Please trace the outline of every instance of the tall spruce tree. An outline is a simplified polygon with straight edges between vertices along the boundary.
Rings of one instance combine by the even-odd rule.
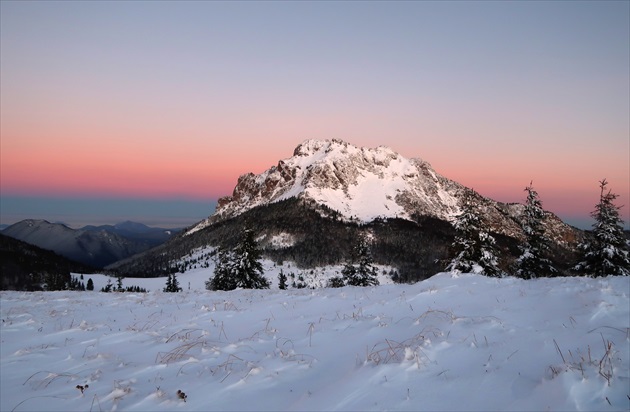
[[[453,246],[456,252],[456,256],[451,261],[445,270],[449,271],[463,273],[475,273],[495,277],[500,277],[504,275],[498,267],[497,259],[494,246],[496,241],[488,232],[484,230],[484,226],[476,204],[475,199],[471,190],[466,190],[461,199],[461,213],[455,217],[454,226],[457,232]]]
[[[362,237],[354,248],[353,253],[354,259],[357,264],[346,264],[342,270],[342,274],[343,280],[346,285],[357,286],[375,286],[380,284],[377,278],[377,271],[373,264],[373,259],[367,241]]]
[[[548,276],[557,273],[550,260],[543,256],[549,251],[549,242],[544,232],[543,221],[545,217],[545,212],[543,208],[537,192],[533,187],[533,182],[523,190],[528,193],[524,211],[521,221],[521,225],[525,237],[525,241],[520,247],[521,254],[516,262],[516,275],[521,278],[528,279],[544,276]]]
[[[626,276],[630,275],[630,259],[627,241],[623,232],[623,221],[619,215],[619,207],[614,204],[615,199],[619,196],[606,189],[608,182],[604,179],[600,182],[600,200],[591,215],[595,220],[590,238],[578,246],[582,253],[581,260],[574,268],[577,272],[587,275],[597,277],[611,275],[619,275]]]
[[[262,255],[258,247],[255,239],[253,230],[247,228],[243,234],[242,239],[233,251],[220,250],[217,259],[213,279],[206,283],[207,288],[213,290],[232,290],[237,288],[252,289],[256,289],[269,288],[269,282],[263,275],[263,269],[260,260]]]

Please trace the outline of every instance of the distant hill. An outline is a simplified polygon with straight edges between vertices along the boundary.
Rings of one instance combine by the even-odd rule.
[[[109,233],[113,233],[122,237],[144,243],[152,247],[156,246],[165,242],[175,234],[180,232],[182,228],[168,229],[156,227],[150,227],[141,223],[129,221],[125,221],[114,225],[99,225],[101,226],[88,225],[81,228],[81,230],[94,231],[104,231]]]
[[[78,273],[92,273],[95,269],[86,265],[70,260],[55,253],[10,237],[0,233],[0,290],[40,290],[42,282],[47,274],[55,274],[69,278],[71,272]]]
[[[172,232],[161,229],[153,229],[140,224],[128,222],[112,226],[90,227],[79,229],[73,229],[58,223],[53,223],[43,220],[29,220],[21,221],[3,230],[4,235],[32,244],[44,249],[51,250],[67,258],[95,267],[100,268],[117,261],[147,250],[163,242],[170,237]]]

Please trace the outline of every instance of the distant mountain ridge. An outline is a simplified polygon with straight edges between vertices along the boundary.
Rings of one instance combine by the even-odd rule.
[[[139,223],[127,222],[117,225],[89,226],[79,229],[73,229],[63,224],[57,223],[51,223],[45,220],[26,219],[3,229],[2,234],[57,253],[68,258],[91,266],[100,268],[117,261],[147,250],[166,241],[172,235],[172,231],[158,228],[150,228]]]
[[[81,230],[98,231],[105,231],[109,233],[114,233],[125,238],[135,240],[140,242],[147,243],[151,248],[165,242],[171,237],[182,230],[181,228],[169,229],[155,227],[151,227],[141,223],[129,221],[125,221],[114,225],[103,225],[97,226],[91,225],[87,225],[81,228]]]

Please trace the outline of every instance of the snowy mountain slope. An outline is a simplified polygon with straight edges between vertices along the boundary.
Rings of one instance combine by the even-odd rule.
[[[400,218],[412,220],[414,216],[429,216],[448,221],[459,212],[459,199],[467,188],[458,183],[436,173],[428,163],[419,159],[407,159],[387,147],[361,148],[340,140],[306,140],[295,149],[292,157],[279,161],[277,165],[258,175],[250,173],[240,177],[232,195],[219,199],[216,211],[212,216],[190,229],[187,233],[191,234],[216,222],[237,216],[255,207],[296,197],[334,210],[347,220],[370,222],[377,218]],[[476,198],[487,222],[493,231],[518,239],[522,238],[522,231],[515,219],[519,212],[517,208],[475,194]],[[548,220],[554,223],[554,237],[568,243],[576,241],[575,231],[550,213]]]
[[[240,177],[232,196],[220,199],[214,217],[222,219],[235,216],[259,205],[278,201],[297,196],[309,199],[337,211],[347,219],[357,219],[361,221],[371,221],[378,217],[393,217],[410,218],[413,213],[422,213],[446,219],[458,211],[456,192],[463,187],[436,174],[427,163],[417,159],[406,159],[387,147],[369,148],[360,148],[339,140],[307,140],[296,148],[292,157],[281,161],[275,166],[259,175],[247,174]],[[202,224],[190,231],[199,230]]]
[[[628,277],[586,278],[496,279],[473,275],[454,275],[443,273],[413,285],[385,285],[373,288],[240,290],[229,292],[209,292],[194,288],[181,293],[17,292],[0,292],[0,382],[0,411],[32,411],[315,410],[356,410],[507,411],[511,410],[626,411],[630,408],[630,309]],[[181,283],[203,284],[208,273],[200,270],[181,275]],[[165,278],[141,279],[144,287],[154,290],[164,287]],[[106,278],[101,275],[89,275],[98,289]],[[188,394],[185,402],[177,396],[178,389]]]

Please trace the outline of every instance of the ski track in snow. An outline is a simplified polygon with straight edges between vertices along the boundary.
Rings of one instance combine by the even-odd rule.
[[[166,279],[124,279],[124,285],[137,285],[154,290],[150,293],[50,292],[0,292],[1,314],[0,411],[35,411],[312,410],[580,410],[627,411],[630,407],[629,277],[590,278],[496,279],[475,275],[440,274],[413,285],[383,285],[371,288],[348,287],[337,289],[245,290],[214,292],[202,290],[209,269],[178,274],[183,293],[161,293]],[[105,275],[84,275],[93,279],[97,291],[106,283]],[[187,402],[177,398],[177,389],[187,393]],[[88,385],[83,394],[75,387]]]

